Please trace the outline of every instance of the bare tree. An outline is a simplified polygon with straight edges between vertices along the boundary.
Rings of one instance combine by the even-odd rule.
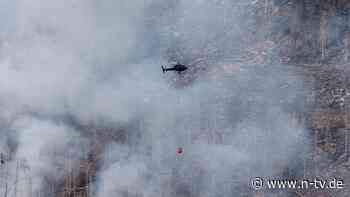
[[[321,11],[320,26],[320,43],[321,55],[321,59],[324,60],[326,55],[327,39],[327,12],[324,10]]]

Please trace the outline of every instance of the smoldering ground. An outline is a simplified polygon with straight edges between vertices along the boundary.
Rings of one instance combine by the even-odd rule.
[[[214,195],[227,196],[238,193],[249,181],[249,176],[282,176],[287,167],[295,169],[291,163],[307,145],[304,128],[289,115],[293,112],[302,112],[304,96],[297,93],[303,87],[302,80],[280,65],[259,65],[241,64],[238,70],[229,76],[223,72],[216,78],[202,74],[223,64],[230,58],[239,56],[242,37],[254,24],[246,12],[250,3],[225,1],[132,1],[63,1],[49,2],[42,0],[23,0],[17,2],[7,1],[5,7],[11,7],[12,11],[4,13],[3,21],[8,27],[2,30],[1,46],[0,89],[2,130],[1,151],[14,155],[6,159],[9,171],[7,179],[12,184],[16,179],[16,160],[25,160],[29,170],[27,175],[33,179],[33,190],[51,192],[46,189],[47,182],[59,183],[64,181],[66,160],[70,162],[73,170],[89,142],[98,140],[98,135],[88,136],[74,124],[117,129],[122,126],[129,137],[122,141],[105,143],[105,155],[98,172],[96,181],[90,184],[95,188],[95,196],[210,196]],[[176,60],[190,64],[189,72],[181,77],[176,74],[162,75],[160,65]],[[31,195],[23,182],[18,189],[22,196]],[[189,78],[193,79],[180,88],[173,85]],[[179,146],[185,150],[182,155],[175,154]],[[204,61],[194,63],[199,58]],[[67,152],[72,156],[67,158]]]

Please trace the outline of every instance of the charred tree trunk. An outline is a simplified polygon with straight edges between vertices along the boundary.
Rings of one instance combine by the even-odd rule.
[[[346,160],[350,162],[350,115],[348,112],[346,115],[345,122],[346,120],[345,125],[344,134],[345,139],[344,144],[344,149],[345,147],[344,153],[346,157]],[[350,107],[347,107],[349,113]]]
[[[347,30],[344,40],[344,59],[345,63],[348,63],[349,62],[350,44],[350,30],[348,27],[347,29],[346,32]],[[349,17],[348,18],[349,20]]]
[[[295,0],[293,4],[293,10],[291,22],[291,28],[290,26],[291,32],[291,36],[293,53],[292,56],[296,57],[298,49],[302,42],[303,28],[305,11],[305,0]]]
[[[272,21],[272,15],[273,5],[271,0],[265,0],[264,12],[265,16],[265,20],[266,26],[265,24],[266,29],[265,30],[268,36],[270,36],[271,27]]]
[[[326,11],[323,10],[321,13],[320,22],[320,46],[321,56],[321,60],[324,60],[326,56],[327,40],[327,15]]]

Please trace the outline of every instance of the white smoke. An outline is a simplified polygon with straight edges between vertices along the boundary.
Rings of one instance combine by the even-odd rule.
[[[71,142],[77,135],[75,131],[63,125],[57,124],[47,121],[38,120],[31,118],[23,118],[15,122],[15,128],[18,132],[18,145],[16,155],[17,159],[26,162],[21,164],[30,167],[30,172],[33,177],[32,184],[34,191],[41,189],[41,186],[44,185],[45,181],[43,177],[47,176],[54,180],[62,178],[65,174],[61,169],[64,165],[64,150],[68,150],[69,142]],[[31,195],[29,194],[21,194],[24,195]]]

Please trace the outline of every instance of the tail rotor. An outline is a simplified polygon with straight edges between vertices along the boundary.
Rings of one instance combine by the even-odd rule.
[[[161,66],[163,73],[167,72],[166,71],[166,68],[163,66]]]

